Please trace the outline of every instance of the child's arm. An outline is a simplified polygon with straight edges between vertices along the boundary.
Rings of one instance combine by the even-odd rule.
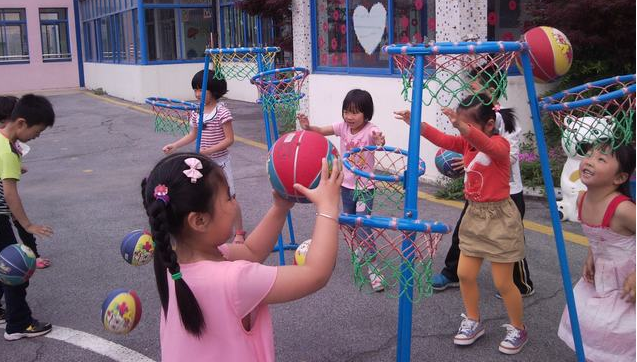
[[[327,162],[323,160],[321,180],[317,188],[310,190],[297,184],[295,188],[315,204],[317,213],[312,239],[304,265],[278,267],[276,279],[264,302],[269,304],[286,302],[298,299],[308,295],[320,289],[327,284],[335,266],[338,244],[338,235],[339,225],[338,221],[339,211],[338,207],[340,196],[340,188],[343,178],[340,162],[332,168],[332,174],[328,176]]]
[[[636,301],[636,273],[634,272],[627,276],[624,282],[621,297],[627,301],[625,302],[633,303],[633,305]]]
[[[179,148],[183,146],[191,143],[195,141],[197,137],[197,127],[191,127],[190,132],[186,135],[180,139],[173,143],[163,146],[162,150],[165,154],[169,154]]]
[[[594,279],[595,271],[594,260],[591,248],[590,249],[590,245],[588,248],[588,252],[586,260],[584,264],[582,275],[583,279],[588,282],[594,284]]]
[[[299,113],[297,116],[300,125],[303,130],[307,130],[319,133],[325,136],[334,135],[334,130],[332,125],[326,126],[314,126],[310,125],[308,117],[304,113]]]
[[[234,130],[233,132],[232,122],[226,122],[221,125],[224,132],[225,138],[217,144],[200,150],[200,153],[208,156],[212,154],[226,149],[230,147],[234,142]]]
[[[39,236],[48,237],[53,235],[53,231],[51,227],[42,225],[32,224],[28,218],[22,204],[17,188],[17,179],[2,179],[4,190],[5,199],[13,216],[25,230],[32,234],[35,234]]]
[[[635,204],[629,201],[624,201],[619,204],[614,215],[613,219],[616,219],[611,221],[611,226],[613,226],[615,220],[617,220],[619,225],[619,230],[615,230],[621,234],[630,235],[634,235],[636,230],[635,226],[636,214]]]
[[[478,150],[484,153],[496,161],[502,161],[508,158],[510,149],[509,142],[502,138],[498,138],[503,142],[496,142],[481,131],[471,126],[457,117],[456,112],[448,108],[444,108],[443,112],[449,119],[452,124],[468,142]]]
[[[449,150],[460,153],[464,153],[464,141],[462,137],[448,135],[440,131],[434,127],[423,121],[420,126],[420,134],[435,145],[443,148]],[[403,121],[409,125],[411,113],[409,110],[395,111],[395,118]]]

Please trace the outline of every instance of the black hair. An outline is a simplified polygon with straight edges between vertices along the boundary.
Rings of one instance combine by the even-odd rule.
[[[210,91],[213,97],[217,100],[226,94],[228,90],[227,85],[225,78],[217,79],[214,76],[214,72],[209,71],[207,82],[206,90]],[[191,85],[193,90],[204,89],[203,84],[203,80],[204,70],[201,70],[194,75],[191,81]]]
[[[635,170],[636,159],[634,146],[628,144],[626,145],[622,145],[614,148],[609,145],[611,149],[611,155],[618,161],[619,165],[619,172],[626,173],[628,176],[627,180],[618,187],[618,191],[628,197],[632,199],[631,191],[630,186],[630,180],[631,176]]]
[[[368,122],[372,119],[374,111],[373,99],[370,93],[364,90],[358,89],[353,89],[348,92],[343,101],[342,108],[342,112],[349,111],[355,111],[363,113],[364,115],[365,122]]]
[[[38,125],[44,125],[47,127],[53,126],[55,119],[55,114],[52,105],[48,99],[42,96],[31,94],[26,94],[19,99],[15,105],[11,114],[11,121],[15,121],[19,118],[25,119],[27,126],[30,127]]]
[[[478,82],[481,88],[478,92],[487,92],[491,99],[491,103],[496,103],[503,94],[505,89],[507,80],[506,77],[506,70],[502,69],[496,63],[492,63],[485,66],[477,66],[468,71],[469,83]]]
[[[489,119],[496,120],[496,112],[494,109],[494,104],[490,102],[491,96],[484,93],[479,93],[477,94],[468,96],[461,101],[458,110],[462,110],[472,112],[473,116],[472,118],[478,123],[485,126]],[[512,133],[515,129],[516,118],[514,110],[510,108],[506,108],[498,111],[502,117],[506,133]]]
[[[172,275],[180,272],[180,268],[176,254],[171,245],[171,235],[177,244],[185,223],[185,218],[192,212],[207,212],[214,215],[214,209],[213,204],[217,194],[227,182],[221,168],[207,157],[194,153],[178,153],[166,157],[157,163],[148,177],[143,180],[141,185],[143,204],[149,219],[152,236],[155,243],[154,264],[155,278],[165,317],[168,310],[168,282],[166,270]],[[194,295],[183,278],[182,278],[175,281],[175,289],[177,304],[181,320],[186,330],[197,337],[201,336],[206,327],[202,312]],[[183,171],[190,168],[184,161],[188,158],[195,158],[201,161],[202,169],[198,170],[204,176],[193,184],[190,178],[184,175]],[[154,189],[159,185],[165,185],[168,190],[169,201],[165,202],[154,197]]]
[[[0,96],[0,122],[2,122],[9,119],[14,108],[18,100],[18,98],[14,96]]]

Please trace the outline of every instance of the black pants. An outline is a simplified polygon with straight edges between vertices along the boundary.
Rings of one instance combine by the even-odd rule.
[[[454,282],[458,282],[457,270],[460,255],[459,242],[459,236],[458,236],[460,224],[468,206],[468,202],[465,202],[465,204],[453,233],[451,245],[445,259],[445,266],[441,272],[445,277]],[[515,284],[522,294],[529,293],[533,288],[533,283],[530,278],[528,264],[525,257],[523,259],[515,263],[514,262],[513,275],[513,279]],[[522,218],[524,218],[525,210],[525,205],[522,192],[510,195],[511,198],[515,203],[520,213]]]
[[[17,286],[11,286],[0,283],[0,298],[4,294],[6,306],[5,318],[6,320],[6,333],[13,333],[21,331],[31,324],[32,320],[30,308],[26,300],[27,288],[30,283],[27,282]],[[0,215],[0,251],[11,244],[18,244],[11,225],[11,215]]]
[[[14,218],[13,223],[18,232],[20,239],[24,245],[28,247],[33,251],[37,259],[41,255],[38,253],[37,248],[36,239],[34,235],[25,230],[19,222]]]

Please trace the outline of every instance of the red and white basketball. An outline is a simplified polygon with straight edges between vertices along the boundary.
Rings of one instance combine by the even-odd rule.
[[[560,31],[554,28],[543,26],[529,29],[522,37],[522,41],[528,43],[533,75],[536,82],[546,83],[555,81],[567,73],[571,66],[573,58],[572,47],[567,37]],[[518,68],[522,73],[524,70],[521,65],[521,61],[518,55],[516,62]]]
[[[320,180],[322,158],[326,158],[330,171],[333,162],[339,155],[337,150],[327,138],[316,132],[301,130],[283,135],[272,145],[267,162],[267,170],[272,187],[284,198],[291,201],[305,203],[310,202],[305,197],[294,189],[293,184],[298,183],[310,189],[317,187]]]

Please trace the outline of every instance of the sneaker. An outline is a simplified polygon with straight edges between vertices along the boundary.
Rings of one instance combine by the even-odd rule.
[[[499,345],[499,351],[505,354],[511,355],[519,353],[528,340],[527,335],[527,330],[525,329],[521,330],[509,324],[505,324],[501,326],[507,328],[507,333],[503,341]]]
[[[380,292],[384,291],[383,280],[384,282],[383,277],[379,274],[377,274],[378,269],[373,266],[369,265],[371,266],[368,266],[368,273],[372,290],[376,292]]]
[[[5,340],[9,341],[13,341],[18,340],[22,338],[31,338],[41,336],[51,332],[53,326],[49,323],[43,323],[38,321],[34,319],[28,327],[23,330],[18,332],[10,333],[5,332],[4,335]]]
[[[432,277],[432,286],[433,290],[438,291],[442,291],[448,288],[449,287],[459,287],[459,282],[454,282],[447,278],[447,277],[440,273],[436,274]]]
[[[485,331],[484,326],[479,321],[471,320],[464,313],[460,315],[463,317],[463,318],[457,334],[455,335],[454,340],[454,344],[459,345],[470,345],[474,343],[478,338],[484,335]]]
[[[527,293],[521,293],[522,298],[530,297],[531,296],[535,294],[535,290],[534,289],[530,289],[532,290],[525,292]],[[503,299],[502,298],[499,292],[496,292],[495,295],[496,298],[501,299]]]

